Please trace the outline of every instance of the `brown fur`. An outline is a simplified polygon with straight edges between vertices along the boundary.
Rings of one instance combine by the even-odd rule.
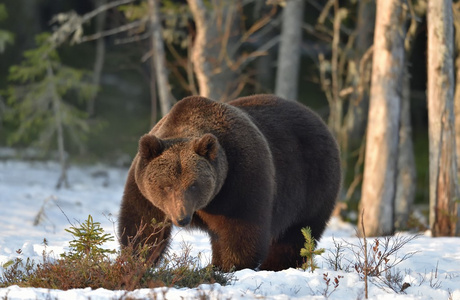
[[[300,228],[306,226],[311,227],[313,236],[318,240],[322,234],[333,209],[340,185],[340,168],[339,153],[335,141],[320,118],[304,106],[269,95],[257,95],[236,100],[227,104],[219,103],[200,97],[189,97],[182,100],[147,134],[140,139],[138,154],[135,158],[129,172],[120,212],[119,227],[122,245],[126,245],[130,236],[134,235],[141,222],[148,223],[152,220],[171,222],[179,226],[190,226],[204,230],[210,234],[213,254],[213,264],[225,270],[248,268],[258,268],[276,270],[298,266],[303,239]],[[145,239],[152,235],[148,243],[160,237],[151,230],[142,234]],[[169,240],[170,228],[166,228],[161,234],[164,239],[163,250]]]

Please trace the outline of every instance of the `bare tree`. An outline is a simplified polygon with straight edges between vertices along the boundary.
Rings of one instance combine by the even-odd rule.
[[[375,2],[370,0],[362,0],[357,3],[357,22],[354,30],[349,30],[342,20],[353,12],[348,7],[339,7],[339,0],[329,0],[321,7],[315,4],[321,12],[315,27],[317,31],[330,36],[332,54],[330,60],[325,59],[324,55],[319,55],[321,84],[330,105],[329,126],[336,136],[341,147],[344,173],[348,168],[347,164],[349,156],[358,154],[355,169],[355,177],[350,185],[346,194],[346,200],[351,198],[356,188],[362,181],[362,174],[361,167],[363,160],[365,143],[362,138],[367,120],[369,101],[368,87],[370,82],[372,66],[373,43],[375,16]],[[403,87],[400,120],[398,159],[396,187],[396,194],[394,202],[395,224],[398,228],[405,227],[406,225],[415,193],[415,164],[412,141],[412,131],[410,117],[410,76],[407,69],[407,61],[406,61]],[[417,26],[415,13],[412,7],[412,1],[403,2],[403,14],[406,21],[408,14],[411,19],[410,34],[406,36],[405,47],[408,54],[411,49],[411,42]],[[325,25],[326,19],[333,25],[329,30]],[[326,75],[330,68],[330,76]],[[358,147],[360,151],[353,151]],[[344,109],[346,104],[349,109]]]
[[[330,111],[328,119],[328,125],[337,139],[342,151],[342,163],[344,172],[346,174],[348,153],[354,150],[362,144],[368,109],[368,87],[370,82],[373,35],[375,18],[375,1],[367,0],[359,1],[356,8],[352,8],[345,6],[339,7],[339,0],[329,0],[322,6],[315,1],[309,0],[309,4],[321,12],[313,29],[308,26],[304,26],[307,32],[319,37],[332,45],[318,55],[321,87],[325,94],[328,101]],[[351,15],[358,14],[357,21],[354,29],[348,27],[346,21]],[[330,58],[326,58],[329,51],[331,52]],[[332,28],[327,27],[330,22]],[[357,174],[357,178],[362,176]]]
[[[457,176],[455,144],[454,95],[453,44],[452,0],[429,0],[427,12],[428,38],[428,102],[429,136],[430,204],[430,226],[433,236],[452,236],[460,234],[460,229],[457,199]]]
[[[344,71],[342,67],[344,66],[343,55],[344,52],[340,43],[341,38],[342,20],[343,17],[340,11],[339,2],[338,0],[331,0],[327,1],[318,18],[316,26],[322,31],[328,31],[324,25],[329,15],[329,11],[333,8],[334,18],[330,21],[334,24],[330,34],[331,42],[331,56],[330,61],[326,61],[324,54],[320,53],[318,58],[319,62],[320,75],[322,88],[326,95],[329,106],[329,111],[328,124],[332,132],[336,138],[341,149],[343,149],[342,137],[340,133],[343,125],[343,114],[344,98],[341,94],[341,91],[344,85],[343,74],[344,76]],[[329,68],[330,70],[330,79],[327,79],[326,75]]]
[[[170,89],[165,59],[165,53],[162,35],[162,28],[160,20],[160,15],[159,11],[158,0],[148,0],[150,12],[150,20],[152,50],[152,57],[154,65],[155,73],[151,80],[156,80],[156,86],[158,90],[161,112],[163,116],[167,114],[171,108],[173,98]]]
[[[409,59],[413,46],[413,40],[418,26],[417,17],[412,1],[408,1],[408,19],[410,19],[410,23],[405,40],[406,61],[404,67],[403,85],[401,109],[399,137],[397,180],[395,202],[395,228],[400,229],[406,229],[414,200],[415,196],[416,178],[416,170],[414,152],[412,138],[412,131],[410,109],[410,88]]]
[[[163,115],[167,113],[170,109],[174,100],[169,85],[165,59],[165,53],[162,35],[162,29],[159,12],[158,0],[148,0],[148,10],[144,16],[130,23],[114,28],[103,31],[100,27],[95,34],[89,35],[84,35],[83,25],[94,18],[102,20],[106,11],[117,7],[123,5],[135,2],[135,0],[116,0],[107,2],[107,0],[98,0],[96,9],[81,16],[72,11],[67,13],[61,13],[53,17],[52,22],[56,22],[59,26],[49,39],[54,49],[67,41],[74,43],[80,43],[95,40],[99,40],[95,69],[94,77],[96,82],[100,76],[104,54],[102,38],[136,29],[145,28],[150,28],[150,32],[145,33],[150,34],[151,42],[151,49],[150,53],[153,60],[151,64],[153,72],[151,80],[156,80],[156,82],[151,82],[152,99],[156,99],[156,89],[157,85],[161,110]],[[154,106],[153,109],[152,119],[156,118],[156,101],[152,101]],[[94,103],[88,104],[88,112],[92,112]],[[134,37],[129,41],[138,41],[141,37]],[[150,21],[150,27],[145,25]]]
[[[196,76],[200,95],[216,100],[225,101],[234,88],[238,69],[234,59],[239,46],[240,33],[237,10],[238,1],[232,1],[222,0],[210,1],[211,8],[204,4],[203,0],[187,0],[194,19],[197,32],[192,50],[191,58],[193,62],[194,71]]]
[[[312,0],[307,2],[320,13],[314,28],[304,24],[304,29],[309,33],[332,45],[318,55],[321,88],[324,92],[329,105],[330,111],[328,119],[328,125],[337,139],[341,150],[343,174],[347,174],[349,169],[348,163],[351,156],[356,156],[356,162],[354,168],[355,177],[349,186],[344,201],[350,200],[362,180],[362,166],[364,154],[364,135],[367,119],[369,98],[368,94],[370,84],[373,48],[373,37],[375,18],[375,1],[369,0],[363,0],[358,2],[356,7],[339,6],[339,0],[329,0],[322,5]],[[354,29],[350,28],[347,23],[348,16],[358,14],[356,25]],[[330,49],[330,58],[326,57]],[[330,23],[333,28],[328,28]]]
[[[298,92],[298,76],[300,67],[300,63],[302,36],[302,28],[303,18],[304,0],[291,0],[287,1],[283,12],[281,34],[281,38],[278,56],[278,66],[276,76],[276,85],[275,94],[281,97],[296,101]]]
[[[398,150],[400,110],[402,87],[402,76],[404,68],[404,57],[405,15],[403,4],[397,0],[377,0],[372,78],[370,96],[370,102],[366,143],[366,152],[362,190],[361,208],[365,211],[363,218],[366,233],[370,236],[391,234],[394,229],[394,201],[396,186],[396,177]]]
[[[105,55],[105,42],[103,38],[96,39],[96,53],[93,70],[93,84],[99,88],[101,75],[104,63]],[[104,11],[95,17],[95,21],[96,35],[104,30],[105,21],[106,17],[106,11]],[[97,91],[87,102],[87,111],[90,116],[94,115],[95,111],[95,100],[97,95]],[[95,6],[98,7],[104,6],[107,2],[107,0],[95,0]]]
[[[373,42],[374,25],[375,21],[375,1],[369,0],[361,0],[358,4],[358,13],[356,29],[356,40],[352,46],[355,51],[353,60],[349,61],[351,65],[347,68],[349,80],[354,87],[354,91],[350,96],[350,100],[348,104],[347,114],[345,115],[342,141],[344,151],[351,150],[358,148],[361,142],[365,132],[369,101],[369,92],[365,83],[369,82],[366,70],[366,66],[368,63],[370,52]]]

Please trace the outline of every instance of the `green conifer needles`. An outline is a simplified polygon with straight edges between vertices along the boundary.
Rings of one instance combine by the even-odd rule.
[[[105,233],[99,222],[94,222],[92,216],[89,215],[87,220],[78,227],[72,226],[64,231],[71,233],[75,240],[70,241],[70,251],[61,255],[63,258],[78,259],[89,259],[95,261],[101,260],[103,258],[108,254],[114,254],[115,250],[104,249],[100,246],[108,241],[112,241],[115,239],[112,235]]]
[[[79,103],[84,102],[95,93],[96,87],[92,84],[89,72],[66,66],[62,64],[57,51],[49,41],[49,33],[43,33],[36,37],[37,47],[24,52],[24,59],[21,64],[12,66],[9,71],[9,80],[12,84],[7,91],[8,103],[12,108],[11,114],[5,116],[18,126],[17,130],[10,138],[9,143],[15,143],[21,141],[36,141],[35,146],[41,146],[46,149],[51,143],[56,135],[65,132],[76,145],[80,146],[84,137],[89,131],[89,125],[87,121],[87,115],[80,107]]]
[[[325,251],[324,247],[316,250],[315,251],[316,243],[314,239],[311,234],[311,228],[307,227],[303,227],[301,231],[305,239],[304,248],[302,248],[300,252],[300,256],[304,258],[304,262],[302,266],[300,267],[304,270],[308,270],[306,269],[310,268],[312,272],[317,268],[318,268],[317,264],[316,264],[314,256],[323,254]]]
[[[9,31],[4,30],[0,29],[0,53],[4,53],[7,44],[13,44],[14,40],[14,34]],[[5,6],[5,4],[0,4],[0,21],[7,19],[8,15]]]

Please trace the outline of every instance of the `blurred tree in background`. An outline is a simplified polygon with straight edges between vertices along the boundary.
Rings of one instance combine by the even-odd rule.
[[[9,31],[0,29],[0,53],[4,52],[7,45],[9,44],[13,44],[14,40],[14,34]],[[0,4],[0,21],[3,21],[7,19],[8,15],[4,4]]]
[[[22,140],[45,151],[49,149],[52,144],[56,144],[61,166],[61,175],[57,185],[58,189],[63,183],[68,186],[66,172],[65,133],[83,154],[84,140],[90,129],[87,119],[87,114],[69,101],[69,96],[81,101],[89,99],[95,92],[96,87],[90,82],[88,72],[65,66],[61,62],[48,33],[44,33],[37,36],[36,40],[38,47],[24,52],[24,59],[20,65],[11,66],[9,80],[14,85],[10,85],[7,94],[7,103],[11,108],[6,114],[6,118],[17,124],[17,129],[9,135],[9,141],[13,144]]]
[[[4,52],[7,45],[9,44],[13,44],[14,40],[14,36],[11,32],[6,30],[2,30],[0,26],[0,55]],[[0,94],[0,131],[3,124],[3,117],[7,110],[6,104],[2,96]],[[8,15],[4,4],[0,4],[0,22],[1,22],[7,19]]]

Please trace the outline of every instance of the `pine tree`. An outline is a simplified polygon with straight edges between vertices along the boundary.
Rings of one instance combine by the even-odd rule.
[[[12,121],[17,122],[17,130],[8,138],[11,144],[21,141],[33,141],[32,145],[46,151],[53,145],[57,144],[61,168],[61,174],[57,185],[58,189],[63,182],[68,185],[66,173],[65,140],[67,136],[81,149],[86,135],[89,131],[89,126],[87,120],[87,114],[69,101],[76,97],[79,101],[88,99],[95,92],[95,87],[91,82],[88,72],[69,67],[62,64],[57,51],[49,39],[49,33],[43,33],[36,37],[37,48],[25,51],[23,62],[19,65],[12,66],[9,71],[9,81],[15,84],[8,88],[8,104],[13,108],[7,116]]]
[[[64,231],[71,233],[75,240],[69,241],[71,251],[62,255],[64,258],[77,259],[88,259],[95,262],[99,261],[107,255],[115,253],[115,250],[104,249],[100,246],[109,241],[113,241],[115,239],[112,235],[105,233],[99,222],[94,222],[92,216],[88,214],[88,219],[78,227],[72,226]]]
[[[311,228],[309,227],[305,227],[300,230],[301,231],[305,239],[304,248],[301,249],[300,253],[301,257],[303,257],[305,261],[301,267],[304,270],[310,268],[312,272],[318,267],[315,261],[315,255],[320,255],[324,253],[326,249],[322,248],[315,250],[316,244],[315,240],[314,239],[311,234]]]

